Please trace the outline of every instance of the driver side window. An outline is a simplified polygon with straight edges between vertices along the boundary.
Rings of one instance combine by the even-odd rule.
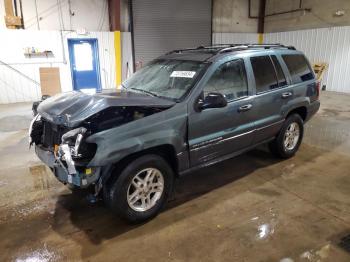
[[[244,65],[244,61],[241,59],[240,59],[227,62],[218,67],[206,84],[203,91],[205,96],[212,92],[220,93],[226,98],[228,102],[248,95],[248,90],[246,74]]]

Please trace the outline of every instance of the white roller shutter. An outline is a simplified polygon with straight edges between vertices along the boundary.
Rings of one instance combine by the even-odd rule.
[[[201,45],[211,45],[212,4],[211,0],[132,0],[133,25],[135,62],[144,64],[165,53],[175,49],[194,47]]]

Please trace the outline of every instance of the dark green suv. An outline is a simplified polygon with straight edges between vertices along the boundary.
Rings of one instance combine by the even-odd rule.
[[[303,137],[303,125],[319,108],[319,85],[305,56],[294,48],[277,44],[275,45],[223,45],[173,51],[158,58],[137,72],[123,84],[121,91],[108,90],[92,95],[75,92],[59,94],[40,103],[30,128],[30,138],[39,158],[50,167],[57,179],[64,183],[77,188],[95,187],[95,196],[102,195],[108,206],[123,218],[133,222],[140,222],[155,216],[163,206],[172,190],[174,179],[188,172],[235,156],[253,148],[260,144],[268,142],[272,153],[283,158],[288,158],[294,155],[298,149]]]

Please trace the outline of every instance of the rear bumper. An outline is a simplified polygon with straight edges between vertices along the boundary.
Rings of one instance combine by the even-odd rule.
[[[313,102],[309,105],[309,106],[307,110],[307,116],[305,121],[311,120],[310,119],[311,117],[316,114],[320,107],[320,101],[318,100]]]
[[[40,160],[46,164],[53,172],[57,179],[61,182],[65,184],[69,184],[74,185],[78,187],[84,188],[88,187],[96,182],[100,176],[101,171],[101,167],[93,167],[89,168],[81,167],[75,169],[76,173],[70,173],[67,167],[62,162],[55,158],[53,152],[46,150],[39,146],[35,146],[35,150],[36,154]]]

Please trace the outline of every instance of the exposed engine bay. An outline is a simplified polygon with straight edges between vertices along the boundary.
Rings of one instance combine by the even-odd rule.
[[[102,111],[94,115],[85,121],[81,124],[93,133],[98,132],[115,127],[128,123],[162,111],[166,108],[148,107],[141,107],[137,106],[127,107],[112,107]]]
[[[97,132],[120,126],[129,122],[137,120],[162,111],[166,108],[144,107],[127,107],[114,107],[106,109],[92,116],[81,123],[81,127],[86,129],[84,136],[86,137]],[[32,129],[30,134],[31,144],[42,145],[53,152],[54,145],[60,144],[64,134],[73,129],[62,125],[58,125],[51,122],[40,116],[32,123]]]

